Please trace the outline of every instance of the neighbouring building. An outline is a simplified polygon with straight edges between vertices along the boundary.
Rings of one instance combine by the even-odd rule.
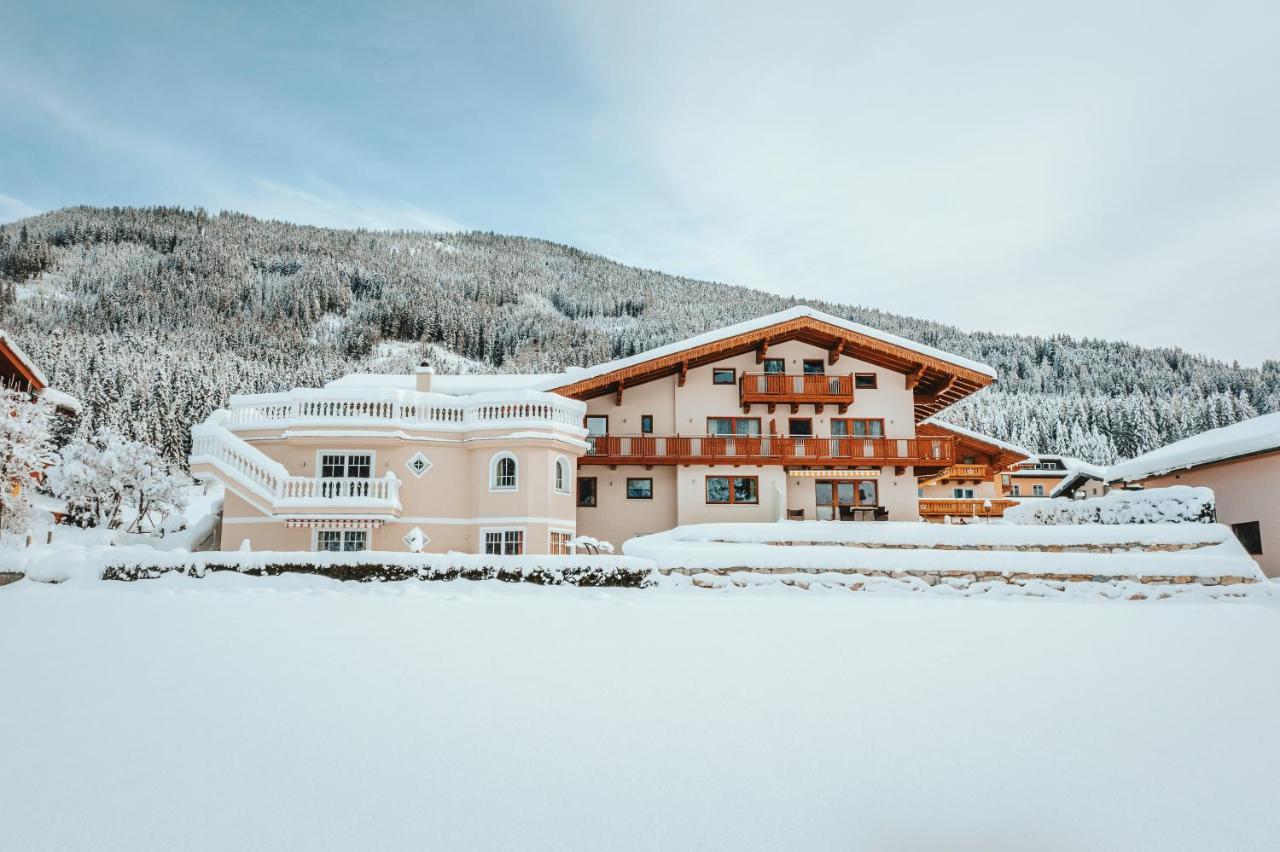
[[[48,378],[20,347],[8,332],[0,330],[0,386],[32,394],[33,398],[44,398],[59,415],[73,417],[81,410],[81,402],[71,395],[51,387]]]
[[[1230,526],[1245,548],[1258,562],[1268,577],[1280,576],[1280,473],[1280,413],[1273,413],[1205,432],[1165,446],[1108,468],[1104,477],[1111,487],[1152,488],[1180,485],[1208,487],[1215,493],[1217,520]]]
[[[1033,455],[1019,463],[1006,473],[1008,496],[1016,499],[1082,495],[1087,497],[1100,496],[1107,490],[1102,480],[1103,468],[1073,457],[1042,453]]]
[[[81,402],[71,395],[51,387],[48,378],[6,331],[0,330],[0,386],[42,399],[51,405],[55,413],[54,434],[55,439],[68,435],[81,408]],[[30,477],[8,483],[11,493],[16,496],[33,481],[39,481],[45,473],[43,469],[30,471]],[[56,518],[62,517],[62,506],[56,502],[46,506]]]
[[[986,519],[1001,517],[1005,509],[1017,503],[1010,498],[1010,472],[1016,465],[1033,456],[1029,451],[985,435],[935,419],[918,424],[917,430],[920,435],[953,437],[955,445],[955,463],[937,472],[920,477],[918,490],[920,515],[923,520],[938,522],[949,519],[960,521],[973,518]]]
[[[1007,466],[1021,451],[923,421],[995,380],[995,371],[985,365],[806,307],[797,307],[604,364],[548,375],[435,376],[425,369],[411,376],[359,374],[287,394],[238,396],[193,431],[192,471],[227,486],[221,546],[261,549],[406,549],[544,553],[565,551],[573,537],[583,535],[613,542],[689,523],[799,519],[920,520],[919,481],[937,476],[966,457],[976,465]]]

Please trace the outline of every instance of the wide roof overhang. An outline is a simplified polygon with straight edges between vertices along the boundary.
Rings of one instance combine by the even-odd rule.
[[[806,313],[711,340],[693,338],[685,348],[675,344],[611,364],[577,379],[570,373],[567,381],[545,389],[577,399],[588,399],[615,393],[623,389],[673,375],[683,378],[688,370],[753,351],[762,362],[769,346],[784,342],[801,341],[826,351],[831,365],[846,355],[903,374],[914,395],[915,420],[921,421],[995,381],[988,367],[983,370],[947,360],[940,351],[923,346],[916,348],[889,335],[873,336],[846,326],[853,323],[831,322]]]

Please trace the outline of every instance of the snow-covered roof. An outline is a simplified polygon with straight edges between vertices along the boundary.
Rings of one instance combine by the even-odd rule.
[[[1173,443],[1108,468],[1104,475],[1106,482],[1133,481],[1170,472],[1266,451],[1280,449],[1280,413],[1272,413],[1208,431]]]
[[[0,330],[0,342],[4,343],[13,355],[37,380],[41,386],[48,386],[49,382],[46,376],[22,349],[7,331]]]
[[[571,372],[547,382],[543,387],[547,389],[558,387],[568,381],[582,381],[691,349],[796,319],[806,317],[870,338],[915,352],[994,378],[997,372],[990,366],[827,313],[802,305],[717,329],[624,358],[618,359]]]
[[[966,428],[941,419],[936,417],[932,417],[921,422],[932,424],[978,441],[986,443],[1025,457],[1033,458],[1035,454],[1024,448]]]
[[[481,393],[531,389],[557,378],[563,381],[566,374],[529,374],[506,373],[502,374],[472,374],[450,375],[434,374],[432,381],[432,392],[451,395],[469,395]],[[346,390],[390,389],[412,391],[417,387],[415,374],[397,374],[355,373],[328,382],[324,388]]]
[[[82,409],[83,405],[79,399],[67,393],[46,386],[42,391],[39,392],[39,396],[58,408],[66,409],[75,413],[79,413]]]

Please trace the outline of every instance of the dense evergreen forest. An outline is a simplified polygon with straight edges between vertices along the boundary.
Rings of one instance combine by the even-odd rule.
[[[415,348],[379,346],[388,341],[413,342],[458,354],[455,365],[497,371],[546,371],[623,356],[716,327],[795,305],[798,300],[740,287],[701,281],[626,266],[572,248],[533,239],[484,233],[439,234],[326,229],[178,208],[68,208],[0,226],[0,319],[59,387],[82,398],[88,407],[77,428],[86,433],[109,424],[127,436],[151,442],[172,460],[185,460],[189,428],[236,392],[257,392],[315,385],[354,370],[405,370]],[[1253,370],[1173,349],[1154,349],[1098,340],[972,332],[869,308],[807,300],[820,309],[988,363],[1000,371],[999,385],[946,412],[948,419],[1040,451],[1069,453],[1101,464],[1131,456],[1180,437],[1280,408],[1280,361]]]

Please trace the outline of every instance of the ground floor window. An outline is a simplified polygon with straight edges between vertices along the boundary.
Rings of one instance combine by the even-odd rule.
[[[549,551],[551,555],[569,555],[571,551],[570,543],[573,537],[571,532],[552,530],[550,533],[550,546]]]
[[[1038,485],[1033,485],[1033,496],[1042,497],[1045,493],[1043,485],[1036,484]]]
[[[579,477],[577,481],[578,486],[577,507],[597,507],[597,477]]]
[[[523,554],[524,531],[520,529],[500,529],[498,530],[486,530],[483,534],[485,555],[519,555]]]
[[[317,530],[316,551],[343,552],[362,551],[368,549],[368,530],[325,530]]]
[[[1232,530],[1246,551],[1251,555],[1263,555],[1260,527],[1260,522],[1255,521],[1232,524]]]
[[[627,499],[652,499],[653,495],[653,482],[652,478],[627,478],[626,483],[626,495]]]
[[[706,503],[711,504],[755,504],[759,503],[758,490],[758,478],[754,476],[707,476],[706,481]]]

